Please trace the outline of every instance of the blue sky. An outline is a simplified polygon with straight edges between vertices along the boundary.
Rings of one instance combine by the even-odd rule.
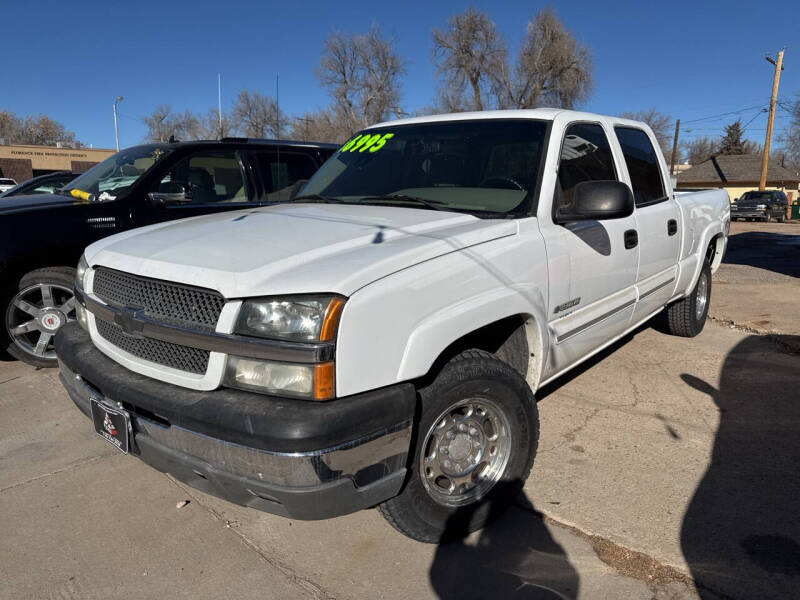
[[[217,73],[222,72],[223,104],[227,109],[241,87],[274,95],[276,74],[280,75],[280,107],[292,115],[326,106],[330,100],[313,75],[325,37],[332,31],[361,32],[376,24],[396,37],[397,49],[407,62],[402,105],[408,111],[431,104],[435,96],[434,68],[430,60],[432,28],[445,26],[448,16],[472,6],[486,10],[507,40],[511,54],[516,53],[527,22],[545,3],[512,1],[480,2],[415,2],[298,1],[240,2],[139,1],[135,2],[9,2],[4,6],[0,47],[4,56],[0,106],[22,115],[44,113],[62,122],[84,142],[99,147],[114,147],[112,104],[117,94],[125,97],[119,108],[120,145],[140,143],[146,131],[139,120],[161,102],[177,110],[205,111],[217,103]],[[739,114],[688,123],[695,119],[768,103],[773,71],[763,57],[786,45],[786,69],[782,74],[780,98],[791,101],[800,90],[800,33],[795,2],[695,2],[572,2],[552,5],[565,25],[582,42],[591,46],[594,66],[594,91],[581,109],[614,114],[653,107],[683,121],[683,139],[719,133],[723,125],[739,116],[750,123],[745,136],[762,143],[767,120],[757,107]],[[788,123],[787,112],[778,110],[776,124],[778,132]]]

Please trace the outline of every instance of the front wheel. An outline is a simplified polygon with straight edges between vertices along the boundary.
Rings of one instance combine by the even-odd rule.
[[[462,537],[480,528],[503,511],[519,492],[531,469],[538,442],[538,413],[532,390],[518,372],[492,354],[477,350],[468,350],[451,359],[429,385],[420,390],[421,412],[407,480],[400,495],[383,503],[378,509],[392,526],[408,537],[430,543]]]
[[[709,263],[705,261],[695,287],[687,297],[673,303],[666,308],[667,316],[668,331],[673,335],[684,337],[694,337],[702,331],[708,314],[711,292],[711,269]]]
[[[0,331],[0,348],[4,348],[10,355],[22,361],[37,367],[57,367],[57,361],[54,345],[55,333],[65,324],[76,319],[74,291],[74,269],[66,267],[50,267],[32,271],[23,276],[12,290],[3,297],[2,313],[4,317],[3,327]]]

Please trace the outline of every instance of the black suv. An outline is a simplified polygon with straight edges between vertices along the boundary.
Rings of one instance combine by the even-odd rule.
[[[753,190],[746,192],[739,198],[734,200],[731,205],[731,219],[736,220],[740,218],[763,220],[769,222],[774,219],[780,222],[784,221],[787,215],[788,201],[784,192],[776,190],[760,191]]]
[[[108,158],[62,188],[56,194],[9,197],[0,203],[0,349],[34,366],[48,367],[57,365],[52,337],[64,323],[75,319],[73,290],[74,268],[86,246],[99,239],[125,230],[187,217],[246,208],[289,200],[338,147],[328,144],[228,138],[224,140],[149,144],[128,148]]]

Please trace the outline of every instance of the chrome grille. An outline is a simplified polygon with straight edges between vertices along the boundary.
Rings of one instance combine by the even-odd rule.
[[[141,308],[149,318],[171,324],[205,330],[214,330],[225,302],[224,298],[218,293],[212,290],[138,276],[99,266],[95,273],[93,290],[95,295],[105,302],[116,306]]]
[[[100,336],[110,343],[128,353],[144,360],[183,371],[204,375],[207,369],[210,355],[209,351],[189,347],[148,338],[140,338],[128,335],[115,325],[96,319],[96,325]]]

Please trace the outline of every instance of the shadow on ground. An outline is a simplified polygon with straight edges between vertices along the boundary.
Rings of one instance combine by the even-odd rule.
[[[796,258],[800,249],[800,231],[795,225],[787,225],[787,234],[775,233],[764,231],[750,231],[729,236],[728,246],[722,262],[728,264],[747,265],[794,277],[800,277],[800,262]]]
[[[711,462],[690,503],[682,525],[680,545],[702,598],[760,598],[800,598],[800,336],[748,336],[729,353],[722,367],[719,389],[690,374],[682,374],[682,379],[693,387],[710,395],[720,411],[720,422],[714,444]]]
[[[490,524],[474,536],[467,539],[467,527],[475,507],[467,507],[456,512],[448,523],[444,538],[450,541],[439,544],[430,569],[430,580],[433,588],[441,600],[465,600],[493,598],[519,600],[564,600],[577,598],[580,578],[562,548],[553,538],[539,515],[521,491],[515,506],[506,512],[506,502],[500,502],[490,507]],[[509,487],[519,488],[518,483]]]

